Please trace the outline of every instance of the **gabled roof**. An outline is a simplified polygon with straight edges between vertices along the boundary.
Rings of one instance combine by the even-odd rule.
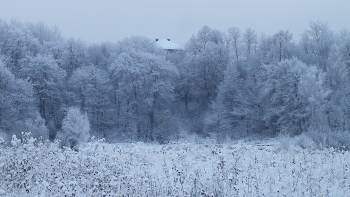
[[[183,50],[183,48],[181,46],[170,41],[170,39],[156,39],[156,44],[160,47],[167,50]]]

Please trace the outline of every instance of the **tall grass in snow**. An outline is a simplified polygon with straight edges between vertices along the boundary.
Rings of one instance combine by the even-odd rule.
[[[346,151],[337,151],[333,149],[316,150],[302,149],[298,147],[280,148],[276,146],[263,146],[251,144],[191,144],[187,143],[160,145],[139,143],[131,144],[108,144],[103,141],[90,142],[78,151],[67,149],[61,149],[58,142],[52,143],[42,143],[28,136],[23,141],[13,138],[10,146],[0,145],[0,196],[264,196],[342,196],[350,194],[350,154]]]

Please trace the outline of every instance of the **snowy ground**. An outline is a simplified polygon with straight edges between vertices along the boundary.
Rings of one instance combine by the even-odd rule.
[[[256,144],[236,143],[219,145],[215,144],[192,144],[186,143],[162,145],[155,145],[141,143],[131,144],[108,144],[101,142],[89,143],[79,151],[63,150],[53,143],[47,145],[28,142],[24,144],[13,139],[11,147],[0,146],[0,196],[124,196],[284,196],[346,196],[350,194],[350,152],[329,149],[321,150],[309,150],[296,147],[282,148],[278,145],[269,146]]]

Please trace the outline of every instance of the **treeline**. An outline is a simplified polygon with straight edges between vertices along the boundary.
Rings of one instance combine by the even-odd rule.
[[[350,125],[349,73],[350,57],[350,32],[345,30],[338,32],[332,31],[327,24],[319,21],[311,22],[309,28],[302,33],[302,37],[298,43],[293,41],[293,35],[287,30],[280,31],[273,35],[257,34],[255,30],[249,28],[244,31],[232,26],[226,33],[205,26],[187,42],[184,51],[169,52],[158,47],[154,40],[143,37],[128,37],[116,43],[87,44],[80,40],[63,38],[57,28],[52,28],[42,23],[34,24],[0,20],[0,131],[9,140],[13,134],[20,136],[21,132],[30,131],[34,136],[52,140],[56,138],[66,139],[73,132],[74,116],[66,113],[76,114],[77,121],[84,125],[75,128],[96,136],[105,138],[110,141],[124,140],[137,141],[157,141],[162,143],[179,137],[182,130],[219,139],[256,136],[271,137],[281,134],[295,135],[311,131],[320,135],[332,133],[348,133]],[[76,133],[74,138],[79,138],[80,134]],[[61,125],[67,121],[69,125]]]

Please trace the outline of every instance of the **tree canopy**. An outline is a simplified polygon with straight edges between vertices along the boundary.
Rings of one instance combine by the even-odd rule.
[[[190,133],[197,133],[203,136],[216,136],[222,139],[228,137],[235,138],[256,136],[271,137],[282,134],[295,135],[311,131],[321,133],[342,131],[347,133],[350,129],[350,85],[350,34],[346,29],[335,33],[326,22],[318,21],[311,21],[298,42],[293,40],[293,34],[287,30],[281,30],[271,35],[260,34],[252,28],[242,30],[233,26],[225,32],[205,26],[189,39],[182,51],[167,51],[157,46],[154,40],[140,36],[132,36],[115,43],[86,44],[83,40],[62,37],[57,27],[51,28],[42,23],[24,23],[13,20],[9,23],[0,19],[0,130],[7,134],[15,134],[24,129],[31,130],[34,136],[49,134],[50,139],[69,135],[78,136],[68,128],[74,128],[74,122],[79,120],[82,127],[88,125],[83,131],[113,141],[155,141],[163,143],[179,137],[180,131],[185,130]],[[67,143],[71,146],[74,140]]]

